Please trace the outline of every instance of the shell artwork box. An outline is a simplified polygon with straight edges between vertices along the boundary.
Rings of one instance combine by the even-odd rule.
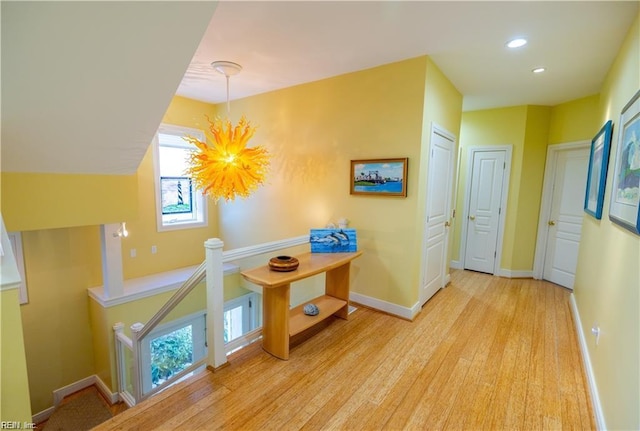
[[[324,228],[320,229],[310,229],[310,235],[311,253],[330,253],[353,252],[357,252],[357,243],[356,230],[347,228]]]

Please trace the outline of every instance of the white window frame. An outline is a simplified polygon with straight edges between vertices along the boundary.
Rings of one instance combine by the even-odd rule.
[[[167,224],[163,221],[162,204],[161,178],[159,159],[159,141],[158,134],[180,135],[184,136],[188,135],[205,142],[205,133],[201,130],[166,124],[161,124],[156,133],[153,140],[154,184],[155,182],[156,207],[157,232],[208,227],[208,202],[206,196],[203,196],[201,192],[197,190],[193,193],[193,202],[194,210],[197,214],[196,220],[183,221]],[[189,144],[185,141],[184,148],[189,148]]]
[[[192,359],[194,364],[207,356],[205,317],[207,313],[203,310],[166,323],[158,326],[146,336],[141,344],[142,367],[141,371],[142,389],[142,394],[145,396],[155,389],[153,385],[151,371],[151,354],[150,345],[152,340],[170,333],[190,325],[192,326],[192,344],[193,342]]]
[[[243,325],[247,326],[243,332],[237,339],[257,328],[257,320],[258,316],[257,309],[257,294],[253,292],[230,300],[225,302],[223,308],[223,314],[238,307],[243,307]],[[236,339],[227,340],[227,344],[235,340]],[[244,310],[248,310],[245,314]]]
[[[19,287],[19,301],[20,305],[28,304],[28,295],[26,278],[25,274],[24,259],[21,234],[20,232],[7,232],[19,273],[21,280]]]

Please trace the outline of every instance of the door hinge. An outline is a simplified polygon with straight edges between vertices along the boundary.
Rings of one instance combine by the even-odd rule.
[[[503,162],[503,170],[507,169],[506,168],[506,162]]]
[[[497,256],[497,251],[494,251],[494,258],[498,257]]]
[[[248,302],[250,303],[248,305],[250,309],[252,306],[252,302],[250,298]]]
[[[499,208],[499,216],[501,213],[501,208]]]

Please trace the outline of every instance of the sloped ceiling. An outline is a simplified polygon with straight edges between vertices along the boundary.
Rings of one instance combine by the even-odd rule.
[[[1,2],[1,84],[2,120],[1,167],[3,171],[20,172],[114,174],[134,174],[195,52],[217,6],[217,2]]]

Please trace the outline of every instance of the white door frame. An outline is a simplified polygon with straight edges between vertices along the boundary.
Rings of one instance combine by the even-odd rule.
[[[472,177],[471,172],[473,165],[474,156],[476,152],[501,151],[505,152],[505,165],[502,187],[501,210],[498,223],[498,231],[496,255],[493,271],[493,275],[502,275],[500,265],[502,253],[507,204],[510,180],[510,174],[512,154],[512,145],[497,145],[493,146],[479,146],[469,147],[467,151],[467,168],[465,185],[465,189],[460,248],[460,260],[461,268],[465,267],[467,235],[467,223],[469,215],[469,207]]]
[[[589,141],[579,141],[569,143],[550,145],[548,146],[543,185],[543,191],[541,203],[534,262],[533,275],[533,279],[542,279],[544,267],[549,227],[548,222],[550,218],[553,193],[553,187],[555,180],[555,168],[558,156],[560,152],[574,149],[589,148],[592,143]]]
[[[427,265],[427,256],[428,236],[426,219],[421,221],[423,224],[424,231],[422,243],[422,258],[419,296],[420,306],[424,305],[429,298],[424,299],[424,287],[426,282],[425,277],[425,269]],[[431,154],[433,147],[433,142],[432,138],[434,134],[438,134],[453,142],[453,148],[451,166],[451,170],[455,169],[453,157],[456,156],[457,139],[455,135],[432,121],[431,126],[430,135],[429,154]],[[441,288],[445,286],[449,281],[449,274],[446,273],[446,269],[449,249],[450,227],[445,226],[444,243],[444,255],[442,273],[442,278],[443,284]],[[448,199],[449,223],[452,217],[453,205],[454,175],[450,180],[450,187]],[[425,202],[425,217],[429,207],[428,195]],[[429,173],[427,173],[427,184],[426,189],[428,194],[429,187],[428,181]],[[427,167],[431,161],[430,155]]]

